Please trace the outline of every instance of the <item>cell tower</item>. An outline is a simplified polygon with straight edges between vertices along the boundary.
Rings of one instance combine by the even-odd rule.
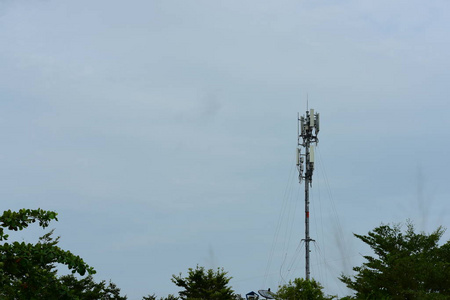
[[[310,238],[309,231],[309,188],[312,187],[312,176],[314,168],[314,148],[313,143],[317,145],[318,141],[319,125],[319,113],[314,113],[314,109],[309,109],[304,116],[298,116],[298,143],[296,163],[299,173],[299,181],[301,184],[304,179],[305,185],[305,239],[301,239],[305,242],[305,266],[306,280],[310,280],[310,242],[315,240]],[[302,153],[302,149],[304,149],[304,153]]]

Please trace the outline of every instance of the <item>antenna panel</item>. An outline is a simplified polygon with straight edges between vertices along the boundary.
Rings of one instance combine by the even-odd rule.
[[[296,150],[296,161],[297,167],[300,163],[300,150],[298,147]]]
[[[301,133],[302,137],[304,134],[304,127],[305,119],[303,116],[300,118]]]
[[[316,121],[315,128],[316,126],[316,130],[318,133],[320,129],[319,124],[320,124],[319,119],[320,121],[319,117],[319,113],[317,113],[316,116]]]
[[[310,148],[310,154],[309,152],[310,156],[310,162],[313,163],[314,163],[314,146],[311,145]]]
[[[314,127],[314,109],[310,109],[310,127]]]

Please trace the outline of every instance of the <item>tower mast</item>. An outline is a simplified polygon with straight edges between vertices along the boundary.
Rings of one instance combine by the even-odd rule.
[[[299,172],[299,182],[305,181],[305,239],[301,239],[305,242],[305,276],[306,280],[310,280],[310,242],[315,240],[310,238],[309,229],[309,188],[312,187],[312,176],[314,168],[314,148],[313,143],[317,145],[318,141],[319,125],[319,113],[314,114],[314,109],[310,109],[309,111],[307,110],[305,115],[298,117],[298,143],[296,164]],[[304,154],[302,154],[302,148],[304,148]]]

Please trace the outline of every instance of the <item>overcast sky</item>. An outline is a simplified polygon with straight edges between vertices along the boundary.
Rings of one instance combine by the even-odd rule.
[[[293,258],[304,232],[302,185],[297,184],[294,166],[297,128],[297,112],[304,114],[307,104],[321,114],[320,140],[311,198],[311,237],[317,241],[312,247],[312,276],[322,282],[327,292],[343,296],[349,293],[337,279],[341,272],[351,275],[351,267],[362,263],[361,255],[371,252],[351,234],[363,234],[383,223],[413,221],[419,230],[431,231],[440,225],[450,227],[448,170],[450,141],[450,1],[413,1],[302,1],[213,1],[209,0],[55,1],[0,0],[0,188],[2,209],[38,208],[58,211],[60,220],[51,226],[61,238],[61,246],[81,256],[98,271],[96,280],[113,280],[131,300],[153,293],[162,296],[179,291],[170,280],[172,274],[185,273],[190,266],[223,267],[233,277],[231,284],[239,294],[270,287],[273,291],[281,281],[304,276],[304,249]],[[44,232],[32,230],[17,237],[31,239]]]

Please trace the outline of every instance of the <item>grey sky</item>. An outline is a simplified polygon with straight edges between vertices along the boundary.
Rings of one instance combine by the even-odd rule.
[[[326,264],[313,248],[312,276],[323,282],[329,293],[348,293],[335,278],[360,262],[367,250],[352,237],[352,232],[364,233],[383,222],[415,221],[419,229],[430,230],[439,225],[450,227],[447,201],[450,195],[447,171],[449,164],[450,3],[444,1],[198,1],[0,1],[0,136],[2,140],[0,182],[3,209],[40,208],[58,211],[60,220],[54,226],[63,246],[78,254],[97,269],[97,280],[111,279],[133,300],[152,292],[162,296],[178,291],[169,278],[198,264],[208,267],[223,266],[233,278],[232,285],[240,294],[266,287],[276,288],[285,251],[277,246],[265,287],[266,266],[283,199],[298,210],[293,224],[286,215],[282,226],[294,226],[289,254],[303,235],[302,193],[290,174],[295,157],[297,112],[305,113],[307,93],[310,107],[321,113],[320,154],[324,165],[316,170],[312,195],[312,233],[324,255]],[[302,256],[289,278],[304,276]],[[287,186],[293,197],[282,198]],[[280,234],[279,240],[282,245],[286,237]],[[325,169],[330,189],[326,186]]]

